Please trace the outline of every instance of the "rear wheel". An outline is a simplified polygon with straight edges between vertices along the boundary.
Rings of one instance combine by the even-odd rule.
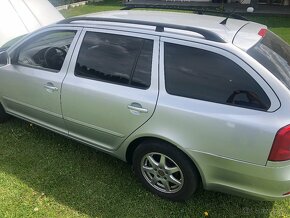
[[[2,123],[6,121],[9,117],[9,116],[5,111],[2,105],[1,104],[0,102],[0,123]]]
[[[186,155],[179,150],[168,143],[162,142],[148,141],[140,144],[136,149],[133,156],[133,166],[135,173],[145,187],[158,196],[169,199],[169,200],[178,201],[186,200],[196,191],[198,183],[198,175],[197,171]]]

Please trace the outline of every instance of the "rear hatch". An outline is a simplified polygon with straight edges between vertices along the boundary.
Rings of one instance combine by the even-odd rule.
[[[234,39],[233,44],[247,52],[247,53],[267,69],[278,79],[290,90],[290,46],[283,40],[264,26],[259,24],[254,23],[250,23],[245,26],[239,31]]]

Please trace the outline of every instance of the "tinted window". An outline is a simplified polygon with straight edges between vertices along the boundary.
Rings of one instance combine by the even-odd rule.
[[[166,43],[165,46],[165,75],[166,89],[168,93],[175,95],[219,103],[266,110],[270,107],[270,101],[259,85],[240,67],[232,61],[218,54],[203,50],[189,47]]]
[[[149,40],[143,40],[144,42],[138,61],[135,69],[133,77],[131,83],[134,86],[143,88],[147,88],[150,86],[151,82],[151,73],[152,63],[153,45],[153,41]]]
[[[259,62],[266,68],[283,83],[284,83],[287,88],[290,89],[290,46],[274,34],[272,32],[268,31],[265,37],[251,49],[249,49],[248,53]]]
[[[153,47],[153,41],[140,38],[125,36],[101,33],[88,32],[85,37],[80,50],[75,69],[75,75],[91,79],[98,80],[145,89],[150,86],[151,78],[152,59]]]
[[[30,67],[43,68],[55,71],[59,71],[61,68],[65,59],[67,53],[75,35],[77,31],[50,31],[52,32],[47,32],[39,35],[33,38],[27,42],[18,50],[16,60],[16,64],[24,65]]]

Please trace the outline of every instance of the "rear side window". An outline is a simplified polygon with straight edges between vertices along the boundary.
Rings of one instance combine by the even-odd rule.
[[[252,77],[239,66],[231,60],[225,57],[215,53],[191,47],[173,44],[169,43],[165,43],[165,79],[166,91],[170,94],[195,99],[236,106],[261,110],[267,110],[270,106],[270,101],[265,93]]]
[[[290,46],[270,31],[268,31],[265,37],[253,47],[249,49],[248,54],[250,55],[260,63],[267,69],[277,78],[290,90]]]
[[[102,33],[88,32],[85,36],[78,57],[75,70],[75,76],[84,77],[90,79],[97,80],[123,85],[144,89],[149,88],[151,83],[152,54],[153,52],[153,40],[150,40],[139,38],[119,35]]]

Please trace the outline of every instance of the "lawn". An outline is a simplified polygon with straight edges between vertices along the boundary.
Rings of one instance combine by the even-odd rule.
[[[8,122],[0,125],[0,217],[179,217],[204,217],[204,212],[208,213],[210,217],[290,217],[290,199],[273,202],[256,201],[215,192],[200,190],[189,201],[182,203],[174,203],[159,198],[146,191],[136,179],[130,169],[129,165],[112,157],[39,127],[17,119],[13,119]]]
[[[13,119],[8,122],[0,125],[0,217],[179,217],[205,217],[207,211],[209,217],[257,217],[290,218],[290,199],[273,202],[256,201],[248,199],[220,193],[200,190],[189,201],[181,203],[174,203],[159,198],[146,191],[133,175],[129,165],[112,157],[64,137],[18,119]],[[266,18],[251,17],[251,19],[259,21],[268,25],[290,43],[290,19],[276,17]],[[84,6],[63,12],[67,16],[77,15],[102,10],[120,9],[119,5],[111,3],[93,6]]]

